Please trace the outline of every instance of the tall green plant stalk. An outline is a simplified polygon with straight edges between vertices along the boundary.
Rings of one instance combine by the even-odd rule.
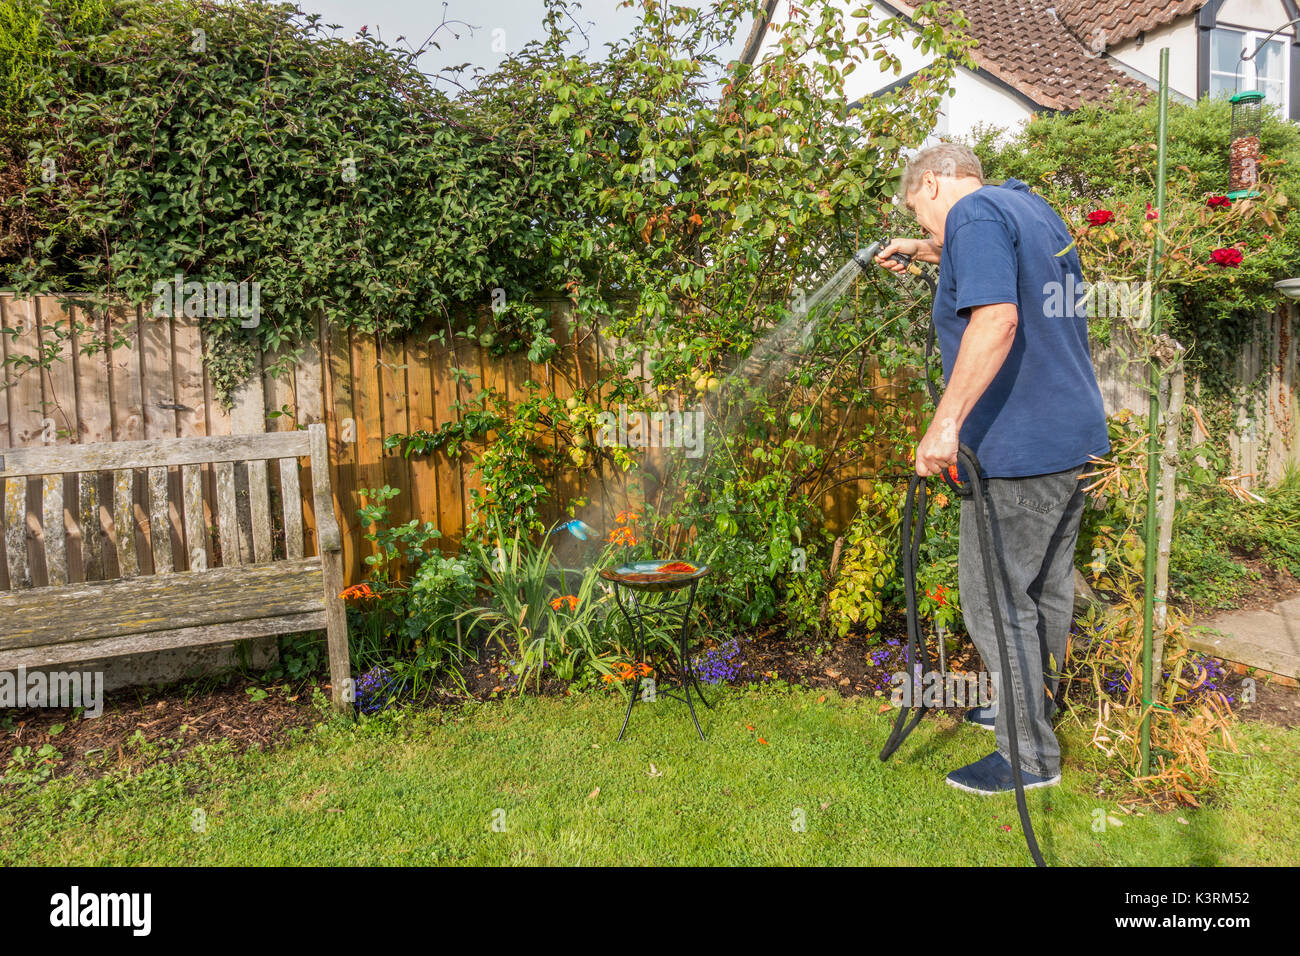
[[[1150,388],[1147,487],[1147,509],[1145,531],[1143,620],[1143,700],[1144,714],[1141,731],[1141,772],[1144,777],[1150,774],[1150,710],[1152,706],[1153,678],[1152,644],[1154,609],[1157,540],[1157,495],[1160,475],[1159,436],[1160,405],[1159,400],[1160,370],[1153,354],[1149,358],[1149,382]],[[1166,46],[1160,53],[1160,73],[1156,211],[1162,215],[1166,194],[1166,176],[1169,76],[1169,50]],[[1160,274],[1164,248],[1163,223],[1157,220],[1152,268],[1152,338],[1159,336],[1160,316]]]

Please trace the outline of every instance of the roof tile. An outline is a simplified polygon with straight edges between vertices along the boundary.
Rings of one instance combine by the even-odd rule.
[[[973,60],[982,68],[1042,106],[1053,109],[1074,109],[1088,102],[1102,101],[1114,85],[1138,91],[1149,91],[1146,85],[1113,65],[1104,54],[1105,44],[1085,45],[1079,37],[1093,35],[1091,26],[1082,32],[1067,27],[1066,7],[1083,16],[1085,4],[1079,0],[954,0],[971,22],[970,32],[979,43],[972,51]],[[1201,5],[1205,0],[1178,0],[1172,3],[1134,3],[1130,0],[1090,0],[1086,9],[1093,12],[1103,8],[1112,16],[1128,16],[1131,8],[1158,7],[1160,16],[1168,12],[1165,8]],[[905,14],[912,15],[916,7],[912,3],[894,2]],[[1117,39],[1107,30],[1105,37],[1112,43]]]
[[[1095,36],[1103,43],[1113,45],[1136,37],[1141,33],[1169,23],[1176,19],[1195,12],[1205,5],[1206,0],[1114,0],[1055,0],[1057,12],[1072,31],[1086,43],[1091,43]]]

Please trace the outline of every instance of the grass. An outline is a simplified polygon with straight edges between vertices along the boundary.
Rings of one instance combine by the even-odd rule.
[[[880,703],[772,687],[725,690],[717,709],[703,718],[709,742],[700,744],[680,702],[639,706],[623,743],[615,742],[622,709],[617,699],[596,693],[561,699],[528,697],[449,711],[406,712],[350,727],[335,721],[274,752],[236,756],[218,746],[171,766],[156,766],[128,780],[57,781],[4,801],[0,809],[0,864],[198,865],[321,864],[845,864],[1023,865],[1028,862],[1011,795],[981,799],[946,787],[943,774],[991,749],[988,733],[943,719],[927,719],[888,765],[876,759],[892,715],[875,713]],[[1124,816],[1114,795],[1099,791],[1098,759],[1078,729],[1064,731],[1067,763],[1062,787],[1029,793],[1030,810],[1049,865],[1149,865],[1296,864],[1300,859],[1300,789],[1292,772],[1300,758],[1300,732],[1247,723],[1239,729],[1240,756],[1222,754],[1223,785],[1212,805],[1196,810]],[[1107,814],[1123,823],[1093,830]]]

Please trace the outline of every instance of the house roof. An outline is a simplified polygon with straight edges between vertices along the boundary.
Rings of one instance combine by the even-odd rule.
[[[980,68],[1044,108],[1069,110],[1104,98],[1113,86],[1147,92],[1150,88],[1086,46],[1058,15],[1061,7],[1076,0],[957,0],[956,5],[969,17],[971,35],[979,41],[970,54]],[[1105,7],[1175,6],[1175,4],[1150,4],[1125,0],[1095,0]],[[886,5],[911,18],[917,4],[892,0]]]
[[[1098,34],[1106,44],[1113,45],[1136,37],[1142,32],[1166,25],[1177,19],[1198,11],[1208,0],[1055,0],[1057,13],[1074,33],[1086,43]]]

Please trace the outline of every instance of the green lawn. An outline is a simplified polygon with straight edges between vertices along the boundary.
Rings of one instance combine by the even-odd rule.
[[[627,863],[732,864],[1027,864],[1013,797],[977,798],[945,786],[943,773],[988,751],[992,735],[948,720],[927,720],[888,765],[875,757],[892,717],[875,713],[880,703],[771,688],[729,691],[704,719],[708,743],[699,743],[679,701],[639,707],[623,743],[615,743],[622,710],[618,700],[598,693],[565,699],[527,698],[346,726],[336,721],[276,752],[234,756],[217,748],[123,781],[51,784],[0,806],[0,864],[594,864]],[[1093,754],[1079,730],[1066,730],[1067,764],[1062,787],[1029,793],[1030,808],[1048,864],[1294,864],[1300,861],[1300,732],[1245,723],[1237,736],[1242,755],[1222,755],[1223,785],[1211,805],[1199,810],[1125,817],[1112,795],[1099,794]],[[1124,821],[1095,832],[1097,809]]]

